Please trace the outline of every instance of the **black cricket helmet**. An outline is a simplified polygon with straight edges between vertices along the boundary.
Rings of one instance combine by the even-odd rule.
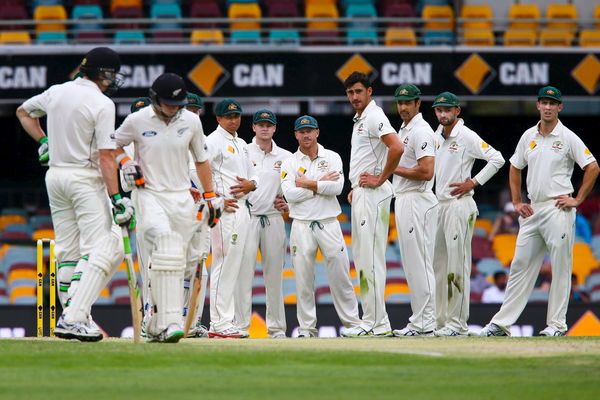
[[[186,86],[184,80],[179,75],[172,73],[162,73],[153,83],[149,91],[149,96],[155,106],[160,106],[161,103],[171,106],[184,106],[188,103]]]

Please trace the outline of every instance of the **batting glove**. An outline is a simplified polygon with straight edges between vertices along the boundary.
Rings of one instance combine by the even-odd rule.
[[[49,161],[49,149],[48,138],[49,137],[45,136],[39,140],[40,147],[39,145],[38,152],[39,157],[38,159],[41,165],[43,166],[47,166]]]
[[[199,209],[199,219],[202,219],[202,214],[205,209],[208,213],[208,218],[207,222],[210,228],[214,227],[218,223],[223,211],[224,203],[222,198],[217,196],[215,192],[203,192],[203,199],[204,201],[201,205]]]
[[[116,159],[123,173],[123,177],[128,186],[144,187],[145,183],[145,180],[139,165],[124,153],[121,153]]]
[[[111,200],[113,207],[112,211],[115,223],[121,226],[127,226],[129,230],[134,230],[136,223],[135,212],[133,207],[132,202],[129,198],[125,197],[123,198],[120,194],[116,194],[111,196]]]

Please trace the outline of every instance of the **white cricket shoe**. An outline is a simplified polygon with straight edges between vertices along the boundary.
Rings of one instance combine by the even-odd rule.
[[[298,338],[312,338],[316,337],[315,334],[314,334],[310,332],[304,331],[299,333]]]
[[[149,336],[147,342],[169,343],[177,343],[184,335],[183,329],[177,323],[173,323],[168,325],[166,329],[161,332],[157,335],[152,335],[148,332],[145,333]]]
[[[423,332],[411,329],[411,328],[406,327],[400,330],[393,330],[392,332],[394,337],[433,337],[434,335],[433,331],[423,331]]]
[[[540,331],[539,334],[541,336],[549,336],[547,337],[554,336],[564,336],[566,335],[566,331],[561,331],[549,326],[547,326],[544,330]]]
[[[448,327],[444,327],[438,330],[434,330],[434,335],[437,337],[450,337],[467,336],[467,334],[460,333]]]
[[[94,342],[102,340],[103,336],[102,332],[99,329],[91,327],[87,324],[82,322],[77,322],[70,324],[64,321],[63,315],[61,315],[54,330],[54,334],[58,337],[64,339],[75,339],[88,342]]]
[[[492,336],[510,336],[509,334],[505,332],[502,328],[495,324],[490,322],[489,324],[488,324],[480,331],[479,336],[489,337]]]
[[[373,331],[371,330],[368,331],[359,326],[355,326],[357,327],[345,328],[347,327],[342,327],[340,331],[340,336],[343,337],[347,338],[368,337],[373,337],[374,335]]]
[[[203,325],[195,325],[197,326],[191,328],[187,335],[188,338],[207,338],[209,337],[208,333],[208,329]]]
[[[233,327],[220,331],[209,330],[207,335],[211,338],[242,338],[244,337],[242,332],[241,332],[236,328]]]
[[[270,338],[275,339],[282,339],[286,338],[286,336],[284,332],[278,332],[270,336]]]

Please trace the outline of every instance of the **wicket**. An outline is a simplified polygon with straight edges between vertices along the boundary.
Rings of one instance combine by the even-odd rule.
[[[37,321],[37,337],[44,337],[44,268],[43,251],[44,243],[49,243],[49,265],[48,269],[49,279],[49,291],[50,295],[49,304],[50,315],[49,320],[50,325],[49,330],[49,336],[54,337],[54,331],[56,324],[56,260],[54,250],[55,244],[54,240],[45,238],[37,240],[37,305],[36,309]]]

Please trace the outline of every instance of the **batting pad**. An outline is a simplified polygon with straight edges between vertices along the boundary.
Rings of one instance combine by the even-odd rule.
[[[182,327],[183,289],[183,280],[185,268],[185,263],[183,239],[178,233],[172,232],[168,232],[160,235],[156,238],[152,255],[152,266],[150,272],[152,285],[151,288],[151,294],[156,310],[149,330],[151,334],[157,334],[163,331],[169,325],[174,323]]]

